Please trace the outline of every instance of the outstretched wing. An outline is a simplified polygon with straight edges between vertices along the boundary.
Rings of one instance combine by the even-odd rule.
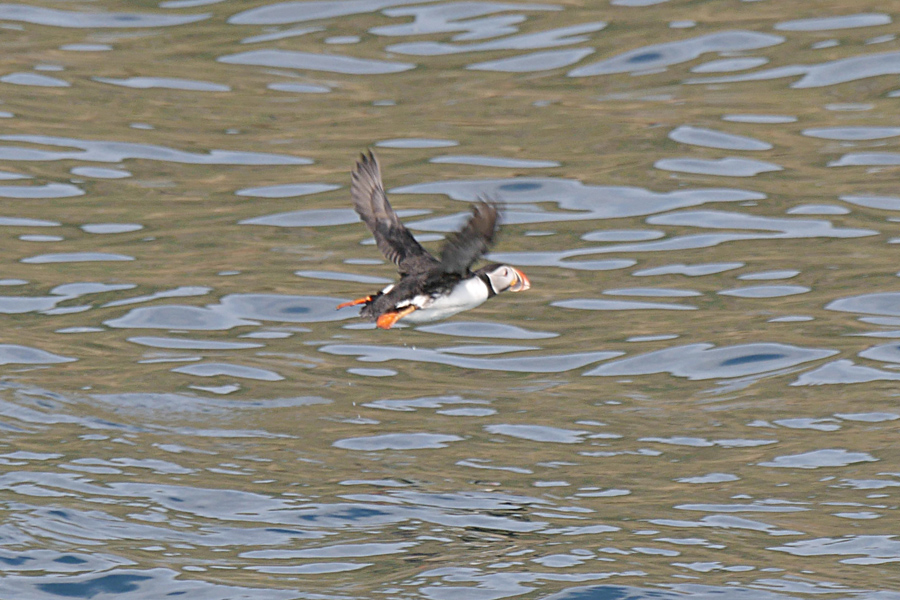
[[[391,206],[384,191],[379,164],[372,151],[362,155],[352,172],[351,193],[355,209],[374,236],[378,247],[387,259],[396,264],[401,274],[424,271],[436,265],[438,261],[417,242],[409,231],[401,222]]]
[[[441,262],[445,272],[464,275],[475,261],[485,254],[492,243],[499,227],[499,212],[496,204],[482,201],[474,206],[473,214],[466,225],[458,232],[449,237],[442,248],[441,257]]]

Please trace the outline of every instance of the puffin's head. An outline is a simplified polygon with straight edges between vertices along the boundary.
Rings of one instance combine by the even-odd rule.
[[[519,270],[509,265],[491,264],[479,270],[487,276],[494,293],[498,294],[505,291],[519,292],[530,289],[530,280]]]

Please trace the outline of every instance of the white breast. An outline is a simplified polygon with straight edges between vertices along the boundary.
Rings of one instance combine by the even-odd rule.
[[[488,299],[488,290],[484,282],[478,276],[462,281],[456,284],[449,294],[440,296],[435,298],[429,295],[420,295],[410,299],[410,303],[420,308],[402,319],[404,322],[415,323],[423,323],[443,319],[478,306]]]

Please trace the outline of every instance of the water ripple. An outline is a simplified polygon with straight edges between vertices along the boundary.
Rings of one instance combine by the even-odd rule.
[[[59,253],[38,255],[21,259],[20,262],[30,264],[65,263],[92,262],[111,262],[134,261],[134,257],[125,255],[96,252],[82,252],[80,253]]]
[[[235,14],[228,19],[228,24],[239,25],[274,25],[285,24],[375,12],[389,7],[410,4],[421,4],[422,0],[321,0],[314,2],[279,2],[261,6]]]
[[[551,306],[574,309],[587,310],[613,311],[624,310],[674,310],[678,311],[691,310],[697,310],[695,306],[677,304],[615,300],[585,299],[572,299],[568,300],[551,302]]]
[[[141,13],[129,13],[73,11],[61,10],[15,4],[1,4],[0,9],[0,19],[7,21],[19,21],[38,25],[73,28],[143,28],[175,26],[201,21],[209,18],[209,14],[187,15],[182,16]]]
[[[769,150],[773,148],[771,144],[749,137],[726,133],[706,128],[687,126],[680,126],[670,132],[668,137],[674,141],[687,144],[720,149],[734,150],[757,151]]]
[[[128,337],[128,341],[134,343],[155,348],[178,349],[211,350],[231,350],[248,349],[264,347],[263,344],[247,342],[239,342],[212,340],[205,340],[178,338],[157,337],[147,336]]]
[[[56,364],[76,361],[76,358],[68,357],[55,354],[35,348],[27,346],[11,344],[0,344],[0,364],[4,365],[9,364]]]
[[[378,556],[400,553],[409,548],[419,546],[418,542],[374,543],[344,544],[338,544],[302,550],[264,550],[244,552],[240,556],[244,558],[275,559],[320,558],[338,558]]]
[[[327,271],[309,271],[303,270],[301,271],[295,271],[294,274],[301,277],[338,281],[345,281],[365,284],[382,285],[388,284],[393,281],[387,278],[354,274],[350,273]]]
[[[241,40],[240,44],[250,44],[280,40],[304,35],[317,32],[324,31],[323,27],[300,27],[248,37]]]
[[[439,396],[435,397],[428,397],[400,400],[392,400],[384,399],[362,404],[366,407],[393,411],[414,412],[419,408],[429,408],[438,409],[448,406],[478,404],[488,404],[486,400],[468,399],[459,396]]]
[[[197,286],[184,286],[173,289],[156,292],[152,294],[122,299],[105,303],[101,306],[104,308],[147,302],[163,298],[188,297],[202,296],[211,292],[213,288]]]
[[[693,84],[726,83],[765,80],[801,76],[799,80],[791,84],[791,88],[800,89],[830,86],[867,78],[900,73],[900,52],[889,52],[877,54],[869,54],[809,65],[788,65],[747,74],[719,77],[689,79],[684,83]]]
[[[685,211],[648,217],[646,222],[653,225],[670,225],[730,229],[768,230],[776,233],[736,233],[684,235],[662,240],[640,243],[614,245],[554,252],[493,253],[488,256],[495,260],[514,264],[564,267],[578,269],[615,269],[631,266],[620,261],[587,261],[579,263],[565,259],[583,255],[623,252],[665,252],[695,248],[707,248],[734,241],[788,238],[853,238],[877,235],[878,231],[834,227],[830,221],[763,217],[731,212],[706,210],[702,211]],[[423,222],[430,228],[435,228],[437,220]],[[422,226],[422,222],[410,225]],[[439,222],[442,228],[446,222]]]
[[[215,311],[237,320],[248,319],[297,323],[322,322],[342,320],[350,317],[354,309],[336,311],[335,307],[340,303],[340,299],[328,297],[267,294],[233,294],[222,297],[220,304],[210,307]]]
[[[772,461],[757,463],[761,466],[787,468],[813,469],[829,467],[839,467],[862,462],[873,462],[879,460],[865,452],[853,452],[842,449],[821,449],[794,455],[787,455],[775,457]]]
[[[501,435],[538,442],[573,444],[582,443],[584,436],[588,435],[590,431],[572,430],[548,426],[513,424],[497,424],[485,426],[484,429],[489,433]]]
[[[590,48],[578,48],[574,49],[537,52],[521,56],[482,62],[469,65],[465,68],[470,70],[483,71],[491,71],[513,73],[527,73],[551,70],[566,67],[579,62],[596,51]]]
[[[558,333],[530,330],[514,325],[500,323],[478,322],[449,322],[416,327],[417,331],[461,337],[471,337],[503,339],[516,339],[520,340],[533,339],[544,339],[558,337]]]
[[[861,13],[859,14],[812,18],[786,21],[775,24],[774,29],[786,31],[824,31],[853,28],[877,26],[890,24],[892,20],[889,15],[881,13]]]
[[[783,115],[748,114],[723,115],[722,120],[730,122],[762,124],[779,124],[796,122],[798,118],[793,116]]]
[[[114,169],[95,167],[73,167],[70,172],[74,175],[77,175],[81,177],[89,177],[99,179],[121,179],[131,177],[131,173],[122,169]]]
[[[896,127],[822,127],[818,128],[809,128],[802,130],[802,134],[806,136],[823,139],[849,141],[872,140],[883,139],[900,136],[900,128]]]
[[[0,186],[0,197],[8,198],[31,199],[69,198],[84,195],[85,192],[80,188],[71,184],[49,183],[49,184],[34,186]]]
[[[805,286],[793,285],[764,285],[762,286],[749,286],[727,290],[718,291],[718,294],[728,296],[743,298],[775,298],[806,293],[810,292],[811,288]]]
[[[842,538],[819,538],[790,543],[769,549],[785,552],[797,556],[835,556],[860,555],[860,557],[843,559],[838,561],[845,564],[866,565],[875,565],[900,562],[900,543],[894,535],[855,535]]]
[[[773,163],[742,158],[729,157],[720,159],[678,158],[657,160],[653,166],[662,170],[700,174],[736,177],[752,177],[761,173],[782,171],[783,167]]]
[[[774,525],[751,519],[724,515],[710,515],[696,521],[669,519],[653,519],[648,521],[653,524],[678,528],[708,528],[729,530],[733,529],[755,531],[774,536],[791,536],[802,535],[801,531],[782,529]]]
[[[71,575],[61,580],[60,575],[9,575],[4,577],[4,586],[14,597],[40,600],[64,597],[91,598],[100,595],[125,597],[130,596],[158,597],[179,596],[203,598],[207,600],[226,600],[234,598],[236,594],[247,597],[264,596],[269,600],[288,600],[298,597],[294,591],[251,587],[232,584],[216,584],[197,579],[185,579],[182,572],[166,568],[136,569],[115,568],[107,572]]]
[[[62,151],[51,151],[15,146],[0,146],[0,160],[37,161],[78,160],[100,162],[120,162],[126,159],[141,159],[190,164],[225,165],[301,165],[312,164],[311,160],[286,155],[218,150],[213,150],[206,154],[188,152],[157,145],[109,141],[93,141],[71,138],[36,135],[2,135],[0,141],[11,142],[23,142],[42,145],[80,148],[82,152]]]
[[[701,227],[723,229],[737,229],[764,230],[778,232],[778,237],[797,238],[824,237],[829,238],[849,238],[864,237],[879,234],[872,230],[835,227],[830,221],[824,220],[767,217],[722,211],[705,210],[703,211],[685,211],[649,217],[646,222],[656,225],[672,225]]]
[[[32,73],[19,72],[8,74],[0,77],[0,82],[17,85],[43,87],[71,87],[70,83],[64,80],[50,76]]]
[[[248,379],[264,381],[279,381],[285,378],[279,374],[270,370],[227,363],[202,363],[172,369],[172,372],[204,377],[227,376],[242,379]]]
[[[842,359],[827,363],[812,371],[803,374],[790,385],[795,386],[820,385],[844,385],[866,383],[877,381],[900,381],[900,373],[886,371],[879,369],[854,364],[852,360]]]
[[[841,196],[841,200],[860,206],[864,206],[867,208],[876,208],[880,210],[900,210],[900,197],[896,196]]]
[[[74,44],[65,44],[60,46],[59,49],[63,51],[82,52],[101,52],[110,51],[114,48],[110,45],[106,44],[72,43]]]
[[[379,147],[409,149],[434,148],[442,148],[458,146],[459,142],[452,140],[424,138],[398,138],[394,139],[383,140],[376,143],[375,146]]]
[[[553,161],[518,159],[501,157],[466,155],[446,155],[429,159],[429,162],[437,164],[459,164],[466,165],[521,169],[526,168],[548,168],[561,166],[559,162]]]
[[[704,35],[689,39],[647,46],[626,52],[608,59],[574,69],[568,73],[572,77],[581,77],[662,69],[669,66],[693,60],[707,52],[730,52],[752,50],[773,46],[783,43],[786,39],[780,36],[749,31],[735,30]]]
[[[272,214],[243,220],[238,223],[244,225],[263,225],[283,227],[323,227],[355,223],[360,220],[352,209],[324,209],[314,210],[303,210]]]
[[[115,328],[142,328],[192,330],[225,330],[240,326],[251,325],[259,325],[258,322],[244,319],[205,308],[180,305],[159,306],[136,308],[121,317],[105,321],[105,325]]]
[[[665,373],[694,380],[743,377],[777,371],[835,355],[839,351],[827,349],[805,348],[781,343],[754,343],[719,347],[706,343],[698,343],[664,349],[607,363],[585,373],[590,376],[615,376]]]
[[[503,50],[528,50],[569,45],[587,41],[588,37],[582,34],[597,32],[605,28],[607,23],[601,21],[582,24],[533,33],[515,35],[492,41],[469,44],[451,44],[435,42],[416,42],[397,44],[387,47],[388,51],[409,55],[426,56],[437,56],[458,53]]]
[[[669,192],[659,193],[636,187],[586,185],[577,180],[558,178],[522,178],[442,181],[399,187],[390,191],[395,194],[444,194],[455,200],[471,202],[481,197],[499,197],[509,205],[528,205],[524,206],[510,206],[504,215],[505,222],[511,224],[541,223],[620,218],[646,215],[715,202],[736,202],[765,199],[765,195],[757,192],[728,188],[681,189]],[[458,229],[468,217],[468,212],[451,216],[407,223],[410,228],[432,231],[449,232]],[[537,205],[549,202],[556,203],[563,212],[544,211]]]
[[[744,263],[736,262],[731,263],[712,263],[692,265],[678,264],[674,264],[653,268],[636,271],[631,275],[638,277],[675,274],[693,277],[703,276],[715,274],[737,269],[744,267]]]
[[[857,166],[889,166],[900,165],[900,153],[882,152],[861,152],[844,154],[840,159],[828,162],[828,167]],[[898,73],[900,73],[900,68],[898,68]],[[897,57],[900,58],[900,53]]]
[[[404,360],[412,362],[435,363],[469,369],[490,370],[514,372],[550,373],[558,373],[580,368],[586,365],[622,355],[622,352],[602,351],[579,353],[508,358],[475,358],[453,354],[440,350],[391,346],[353,345],[334,344],[320,347],[320,351],[329,354],[349,356],[357,356],[361,362],[384,362],[392,360]]]
[[[322,94],[331,92],[332,88],[324,85],[304,83],[286,82],[275,82],[267,85],[267,89],[283,92],[291,93]]]
[[[884,292],[880,293],[863,294],[835,300],[824,307],[828,310],[876,315],[895,316],[900,316],[900,292]]]
[[[463,438],[453,435],[426,433],[404,433],[400,434],[382,434],[373,436],[342,439],[332,443],[335,447],[352,450],[368,451],[391,450],[433,449],[446,448],[448,443],[462,441]]]
[[[800,271],[789,269],[785,269],[783,270],[766,271],[760,272],[743,274],[738,276],[738,279],[751,281],[762,280],[773,280],[790,279],[800,274]]]
[[[741,58],[733,58],[714,60],[697,66],[692,68],[690,72],[699,73],[730,72],[744,70],[761,66],[768,63],[769,59],[761,57],[743,57]]]
[[[385,10],[384,14],[393,17],[413,17],[413,22],[394,25],[374,27],[369,30],[372,34],[384,36],[417,36],[444,33],[461,32],[451,37],[455,41],[466,41],[490,38],[519,32],[516,25],[525,21],[526,16],[518,14],[495,16],[489,16],[497,13],[516,11],[559,11],[563,9],[559,6],[547,4],[523,4],[488,2],[449,2],[406,8],[394,8]],[[408,0],[401,4],[419,4],[419,2]]]
[[[229,64],[271,67],[321,71],[344,74],[367,75],[397,73],[415,68],[416,64],[371,59],[357,58],[330,54],[270,49],[249,51],[218,57],[218,62]]]
[[[231,86],[198,80],[176,78],[154,77],[132,77],[125,79],[121,79],[101,77],[93,77],[93,81],[135,89],[152,89],[157,88],[190,91],[223,92],[231,91]]]
[[[310,183],[299,183],[297,184],[285,184],[241,189],[234,193],[238,196],[242,196],[268,198],[283,198],[296,197],[336,190],[341,188],[341,185]]]

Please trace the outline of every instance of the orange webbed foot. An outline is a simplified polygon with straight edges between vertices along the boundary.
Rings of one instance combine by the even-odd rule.
[[[371,296],[365,296],[367,297],[357,299],[347,302],[342,303],[336,306],[336,310],[347,307],[354,306],[367,303],[371,301]]]
[[[389,329],[400,319],[416,310],[416,306],[410,306],[398,311],[385,313],[379,316],[376,321],[376,327],[383,329]]]

